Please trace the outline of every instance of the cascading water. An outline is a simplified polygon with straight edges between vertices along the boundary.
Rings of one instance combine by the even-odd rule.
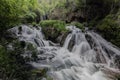
[[[33,45],[37,47],[38,53],[37,55],[39,59],[38,60],[33,62],[34,61],[28,62],[36,68],[47,68],[49,69],[48,74],[52,76],[53,78],[53,80],[117,80],[115,77],[116,73],[119,74],[119,64],[120,64],[118,59],[120,55],[120,49],[116,47],[102,38],[101,36],[96,33],[91,31],[87,31],[83,33],[82,31],[74,26],[67,26],[66,28],[70,30],[71,31],[66,38],[63,47],[57,46],[53,43],[54,45],[52,46],[50,45],[51,41],[49,41],[45,40],[40,27],[37,27],[37,28],[24,25],[20,26],[22,27],[16,27],[11,29],[11,31],[15,33],[15,34],[19,39],[19,40],[32,43]],[[72,44],[72,45],[70,48],[70,44]]]

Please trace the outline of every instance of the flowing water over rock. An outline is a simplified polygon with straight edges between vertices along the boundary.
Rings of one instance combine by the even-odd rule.
[[[37,28],[24,25],[20,26],[22,27],[16,27],[11,29],[10,31],[11,31],[18,37],[20,41],[23,41],[31,43],[35,46],[36,46],[38,51],[37,56],[38,57],[37,61],[30,61],[29,64],[30,64],[36,68],[40,69],[41,68],[47,68],[48,70],[48,75],[52,76],[53,78],[53,80],[118,80],[115,78],[119,75],[120,63],[120,49],[116,47],[102,38],[101,36],[96,33],[92,31],[87,31],[83,32],[79,29],[74,26],[67,26],[66,28],[70,30],[71,31],[66,38],[66,39],[63,46],[58,46],[57,44],[53,43],[50,41],[45,40],[44,36],[42,33],[42,29],[39,27],[37,27]],[[49,45],[52,44],[54,45]]]

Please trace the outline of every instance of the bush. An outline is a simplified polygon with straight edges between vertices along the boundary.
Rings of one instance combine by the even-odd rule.
[[[70,25],[75,26],[80,29],[82,30],[86,29],[85,28],[82,23],[76,22],[71,22],[71,23],[67,25]]]
[[[44,20],[40,22],[40,26],[44,28],[45,27],[50,27],[57,28],[59,30],[65,30],[65,25],[66,25],[64,21],[56,20]]]
[[[26,19],[26,22],[32,22],[35,18],[37,15],[35,11],[38,11],[38,4],[37,0],[1,0],[0,3],[0,37],[4,32],[4,31],[19,24]]]
[[[97,26],[98,31],[100,31],[104,38],[111,42],[119,47],[120,47],[120,26],[116,18],[118,17],[114,15],[108,15],[107,17],[100,22]]]
[[[66,23],[64,21],[56,20],[45,20],[40,22],[40,26],[42,27],[42,30],[44,34],[46,39],[50,40],[56,43],[57,42],[58,42],[57,38],[60,36],[64,36],[62,35],[64,34],[69,30],[66,30],[65,25],[66,27]]]
[[[31,77],[30,66],[27,65],[24,58],[21,56],[24,52],[24,51],[23,47],[22,49],[19,43],[15,43],[13,48],[15,49],[13,50],[9,49],[8,47],[2,46],[0,44],[0,79],[3,79],[8,80],[6,79],[12,80],[16,79],[17,80],[29,80],[30,75]]]

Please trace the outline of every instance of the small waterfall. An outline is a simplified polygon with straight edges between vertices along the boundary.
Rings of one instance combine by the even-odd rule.
[[[37,47],[38,53],[37,55],[39,59],[37,60],[39,61],[34,61],[28,62],[32,65],[37,68],[48,68],[48,73],[53,76],[53,80],[118,80],[113,76],[120,73],[119,68],[120,70],[120,60],[119,62],[120,54],[120,49],[108,42],[99,35],[96,33],[92,31],[87,31],[84,33],[79,29],[74,26],[67,26],[66,28],[71,31],[66,38],[66,39],[63,46],[64,47],[56,46],[54,42],[54,46],[50,46],[52,45],[48,44],[52,42],[44,39],[44,35],[42,34],[41,27],[34,27],[23,25],[19,26],[21,27],[15,27],[11,29],[10,30],[12,33],[13,31],[20,41],[23,41],[31,43]]]
[[[49,46],[49,42],[45,40],[43,40],[44,38],[43,33],[42,35],[41,27],[37,27],[37,28],[30,26],[29,27],[26,25],[20,25],[22,26],[18,26],[13,28],[8,31],[13,32],[14,32],[15,36],[17,36],[21,42],[22,41],[28,42],[40,47],[47,46]]]

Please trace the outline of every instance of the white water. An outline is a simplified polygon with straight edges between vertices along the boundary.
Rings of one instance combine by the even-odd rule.
[[[119,70],[119,61],[120,60],[116,61],[116,57],[120,58],[119,56],[120,54],[120,49],[114,46],[110,43],[105,40],[99,35],[96,33],[91,31],[87,31],[84,33],[79,29],[73,26],[67,26],[66,28],[72,31],[71,32],[68,36],[67,36],[65,41],[63,47],[58,46],[54,45],[55,46],[50,46],[51,41],[49,41],[45,40],[40,27],[38,28],[22,25],[22,30],[20,34],[19,31],[18,27],[12,28],[11,31],[15,33],[15,34],[19,39],[19,40],[32,43],[33,45],[37,47],[38,53],[37,57],[41,59],[36,62],[30,62],[30,64],[39,69],[40,68],[48,68],[49,70],[48,74],[52,76],[53,78],[53,80],[118,80],[113,76],[120,73]],[[74,44],[71,49],[71,50],[68,49],[69,45],[71,42],[74,43]]]

